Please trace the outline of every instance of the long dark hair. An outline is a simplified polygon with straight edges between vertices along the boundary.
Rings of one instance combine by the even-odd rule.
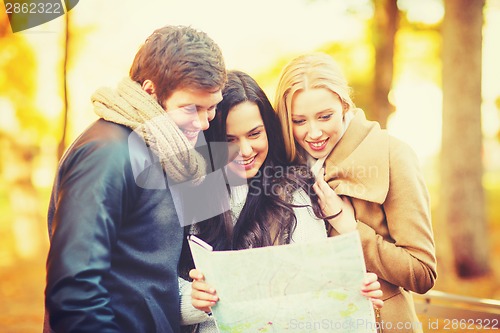
[[[295,228],[296,220],[293,210],[292,199],[292,194],[300,187],[309,189],[312,182],[312,175],[304,168],[291,166],[286,161],[285,148],[280,121],[266,95],[254,79],[244,72],[231,70],[228,74],[228,81],[223,91],[223,99],[217,106],[216,115],[205,135],[207,143],[227,142],[226,129],[226,122],[230,110],[237,105],[244,102],[254,103],[258,106],[267,134],[269,149],[266,159],[256,175],[248,180],[249,190],[244,206],[234,226],[229,213],[225,213],[209,221],[196,224],[200,237],[209,243],[217,250],[250,248],[289,243],[291,234]],[[225,156],[217,155],[215,151],[211,159],[217,163],[227,164],[227,151]],[[215,165],[216,168],[224,165]],[[307,190],[308,194],[314,192]]]

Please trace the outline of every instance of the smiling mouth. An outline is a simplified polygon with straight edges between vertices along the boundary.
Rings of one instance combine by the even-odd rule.
[[[322,150],[326,145],[329,139],[329,138],[326,139],[321,141],[311,142],[307,142],[311,148],[311,149],[316,150]]]
[[[197,138],[200,131],[191,131],[185,130],[183,129],[182,131],[187,138],[191,140]]]
[[[249,165],[254,162],[254,161],[256,157],[257,156],[253,156],[252,158],[244,160],[234,160],[233,162],[239,165],[245,166]]]

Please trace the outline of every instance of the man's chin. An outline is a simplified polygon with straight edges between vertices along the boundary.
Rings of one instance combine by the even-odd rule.
[[[191,145],[191,146],[195,147],[197,142],[198,142],[198,137],[200,136],[195,137],[197,138],[191,138],[187,137],[188,141]]]

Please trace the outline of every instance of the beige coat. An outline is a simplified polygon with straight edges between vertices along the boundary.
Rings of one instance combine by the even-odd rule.
[[[433,287],[436,277],[436,259],[430,213],[429,197],[416,155],[409,146],[391,136],[375,122],[367,121],[362,110],[358,109],[347,130],[325,162],[327,181],[338,194],[351,197],[362,242],[367,270],[376,273],[382,286],[384,305],[380,312],[379,324],[382,332],[421,332],[410,292],[424,293]]]

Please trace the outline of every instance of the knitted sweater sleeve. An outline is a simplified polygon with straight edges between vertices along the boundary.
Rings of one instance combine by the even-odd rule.
[[[296,219],[296,226],[293,232],[292,231],[291,243],[300,243],[323,239],[327,237],[325,225],[324,221],[322,219],[318,219],[313,212],[310,199],[305,191],[299,188],[293,195],[293,204],[303,206],[305,207],[297,207],[293,209]]]
[[[196,324],[207,321],[211,318],[209,315],[202,311],[197,309],[192,305],[191,300],[191,282],[179,277],[178,280],[179,284],[180,302],[181,325],[191,325]]]

